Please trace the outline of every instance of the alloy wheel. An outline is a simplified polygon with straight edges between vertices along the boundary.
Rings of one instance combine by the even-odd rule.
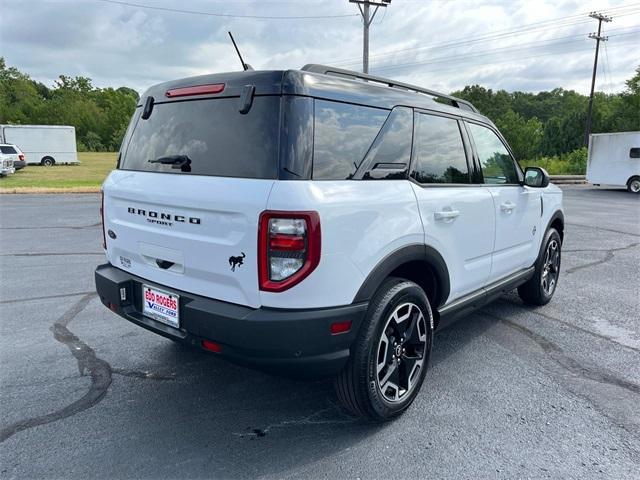
[[[424,363],[427,346],[427,324],[422,310],[415,303],[404,303],[395,308],[387,320],[379,341],[376,358],[376,383],[380,393],[388,402],[397,402],[403,400],[414,388],[420,376],[420,371],[424,367]]]
[[[541,279],[541,285],[544,291],[547,295],[551,295],[554,292],[559,274],[560,260],[560,249],[559,244],[556,239],[552,239],[547,246],[545,254],[542,274]]]

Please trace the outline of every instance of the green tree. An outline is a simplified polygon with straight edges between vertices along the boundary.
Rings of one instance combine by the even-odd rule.
[[[81,76],[75,77],[60,75],[51,88],[35,81],[14,67],[8,67],[4,58],[0,57],[0,122],[18,124],[62,124],[75,126],[79,148],[85,148],[91,150],[117,150],[138,101],[138,94],[132,89],[125,87],[100,89],[93,86],[90,78]]]
[[[534,117],[527,120],[521,115],[511,110],[509,110],[496,120],[496,125],[500,130],[513,150],[516,158],[521,159],[534,158],[539,152],[543,134],[543,125],[538,119]]]

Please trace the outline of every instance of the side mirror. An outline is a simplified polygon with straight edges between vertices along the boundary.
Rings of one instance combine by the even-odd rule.
[[[524,180],[524,185],[531,187],[538,188],[544,188],[548,186],[550,181],[549,175],[543,168],[537,167],[528,167],[525,169]]]

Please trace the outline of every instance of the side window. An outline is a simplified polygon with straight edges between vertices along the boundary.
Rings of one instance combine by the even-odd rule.
[[[13,154],[17,153],[15,149],[13,147],[7,146],[3,146],[1,147],[0,148],[0,152],[4,154]]]
[[[514,160],[501,140],[493,131],[486,127],[471,123],[468,123],[475,144],[485,184],[519,184],[519,178]]]
[[[321,100],[315,100],[313,175],[313,180],[342,180],[352,178],[389,114],[387,110]]]
[[[362,179],[405,179],[410,159],[413,130],[413,109],[405,107],[395,107],[390,114],[368,152],[360,168],[356,174],[356,179],[362,175]]]
[[[410,176],[420,183],[431,184],[446,184],[450,183],[463,184],[470,183],[468,166],[462,136],[457,120],[443,117],[419,113],[416,116],[416,124],[414,144],[414,152]]]

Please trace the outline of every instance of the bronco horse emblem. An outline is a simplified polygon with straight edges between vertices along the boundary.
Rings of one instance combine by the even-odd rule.
[[[237,267],[241,267],[239,266],[243,265],[243,260],[246,256],[244,252],[241,252],[241,256],[231,256],[229,259],[229,264],[231,267],[231,271],[234,272],[236,268]]]

